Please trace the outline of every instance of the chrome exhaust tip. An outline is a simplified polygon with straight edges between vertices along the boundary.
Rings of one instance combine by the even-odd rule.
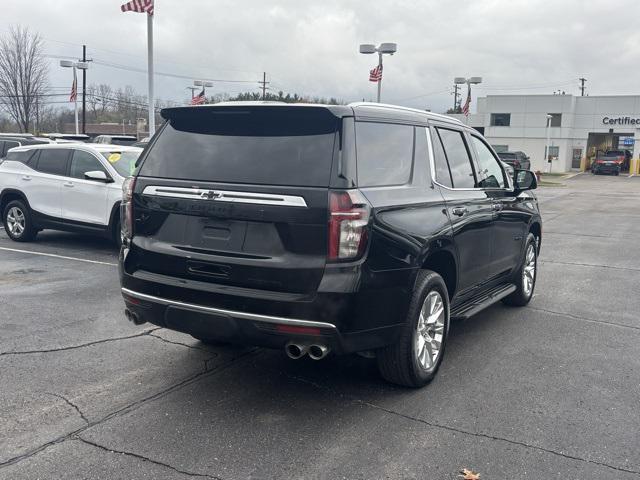
[[[320,360],[324,358],[330,352],[329,348],[323,345],[311,345],[309,348],[309,357],[314,360]]]
[[[125,309],[125,315],[127,319],[136,325],[141,325],[147,322],[145,320],[137,314],[128,309]]]
[[[307,354],[308,348],[306,345],[301,345],[294,343],[290,342],[285,345],[285,351],[288,357],[295,360],[300,358]]]

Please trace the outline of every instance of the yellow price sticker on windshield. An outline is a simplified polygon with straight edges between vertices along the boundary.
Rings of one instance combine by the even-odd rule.
[[[121,156],[121,154],[119,153],[111,153],[108,158],[108,160],[110,163],[114,163],[120,160]]]

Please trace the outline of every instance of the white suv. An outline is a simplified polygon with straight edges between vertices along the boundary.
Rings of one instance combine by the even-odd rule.
[[[121,198],[121,189],[124,179],[133,173],[141,148],[112,145],[80,144],[53,144],[24,146],[11,149],[0,164],[0,210],[6,232],[12,240],[23,242],[33,240],[39,231],[45,228],[96,234],[120,241],[119,205]]]

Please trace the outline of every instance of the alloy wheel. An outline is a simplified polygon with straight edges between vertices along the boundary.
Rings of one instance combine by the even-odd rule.
[[[434,290],[427,295],[423,303],[420,313],[415,336],[415,350],[419,364],[426,370],[429,370],[437,364],[438,358],[441,352],[445,325],[445,306],[440,293]]]
[[[535,280],[536,260],[535,248],[533,244],[529,244],[526,251],[525,260],[525,264],[523,270],[523,288],[524,292],[527,297],[531,295],[533,288]]]
[[[23,233],[26,227],[26,220],[23,211],[18,207],[13,207],[8,211],[6,219],[9,230],[12,235],[16,237],[20,237]]]

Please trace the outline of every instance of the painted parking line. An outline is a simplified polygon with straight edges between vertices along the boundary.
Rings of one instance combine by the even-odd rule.
[[[49,253],[18,249],[9,248],[5,247],[0,247],[0,251],[1,250],[20,253],[24,253],[43,256],[76,261],[88,263],[105,265],[112,266],[117,266],[117,263],[99,261],[67,256],[60,255]]]

